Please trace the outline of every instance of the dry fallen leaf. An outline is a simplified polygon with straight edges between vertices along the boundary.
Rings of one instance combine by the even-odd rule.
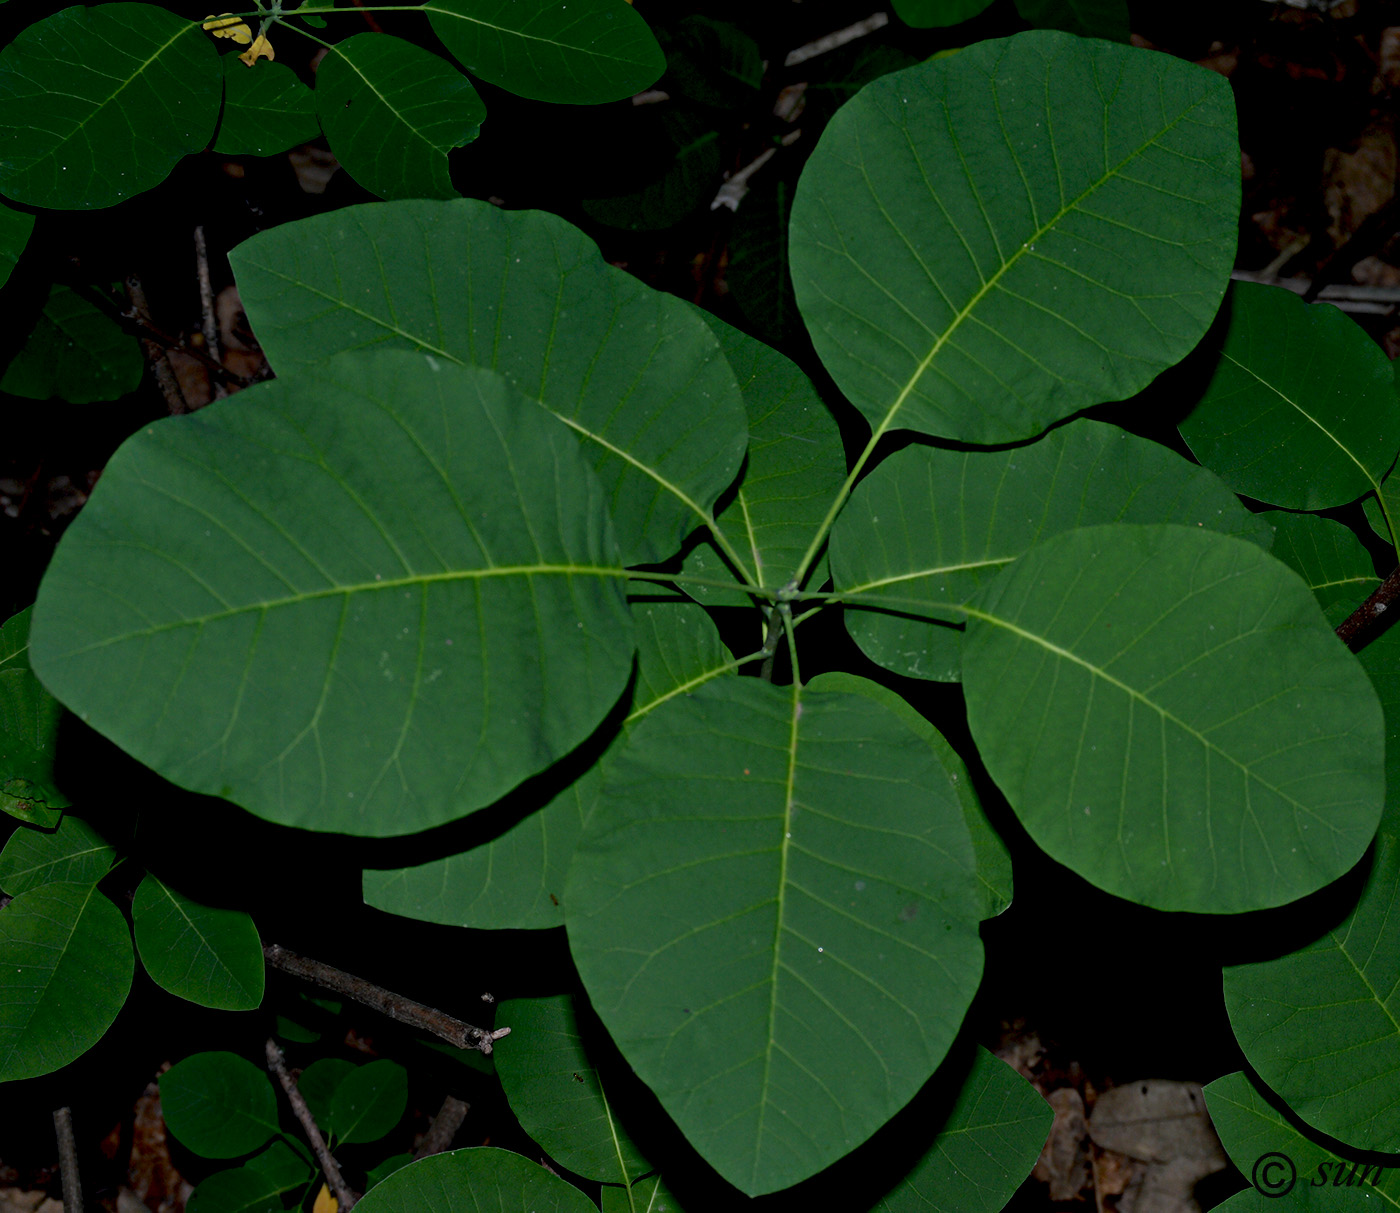
[[[253,39],[251,28],[241,19],[226,13],[216,16],[212,15],[206,18],[202,24],[202,29],[219,38],[228,38],[241,45],[249,45]]]
[[[247,66],[252,67],[259,58],[265,58],[271,61],[275,59],[274,51],[270,42],[265,35],[260,34],[247,51],[240,53],[239,58]]]

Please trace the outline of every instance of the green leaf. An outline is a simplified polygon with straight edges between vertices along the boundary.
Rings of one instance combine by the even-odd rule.
[[[1211,1083],[1203,1089],[1210,1118],[1230,1159],[1253,1187],[1216,1208],[1233,1212],[1265,1213],[1279,1209],[1282,1198],[1288,1210],[1351,1210],[1400,1207],[1400,1170],[1377,1163],[1374,1157],[1360,1159],[1348,1151],[1336,1152],[1292,1124],[1272,1106],[1261,1089],[1243,1072],[1234,1072]]]
[[[479,1213],[489,1209],[493,1213],[597,1213],[593,1202],[582,1192],[534,1162],[506,1150],[482,1147],[457,1150],[429,1156],[402,1168],[366,1193],[356,1207],[364,1213]]]
[[[601,1076],[585,1052],[572,996],[507,1000],[498,1007],[497,1023],[511,1027],[512,1035],[496,1047],[496,1066],[509,1106],[524,1130],[555,1162],[586,1179],[626,1185],[653,1169],[618,1121]]]
[[[664,705],[637,726],[605,773],[605,787],[576,851],[565,899],[570,947],[592,1004],[623,1054],[707,1162],[749,1196],[774,1191],[812,1175],[865,1140],[911,1097],[944,1056],[978,983],[983,953],[976,929],[983,901],[974,879],[974,857],[957,798],[930,748],[886,709],[861,696],[815,693],[741,677],[713,682]]]
[[[243,1166],[214,1173],[200,1183],[187,1203],[186,1213],[282,1213],[287,1204],[286,1197],[305,1190],[316,1176],[315,1170],[303,1153],[306,1148],[298,1145],[295,1149],[284,1140],[275,1139]]]
[[[31,828],[16,829],[0,852],[0,890],[14,896],[54,882],[95,885],[111,868],[115,854],[114,848],[84,821],[71,815],[64,815],[53,832]]]
[[[263,232],[231,253],[243,303],[270,362],[281,376],[300,367],[317,367],[339,351],[376,345],[424,351],[446,361],[493,367],[575,430],[603,483],[625,562],[632,565],[669,559],[737,475],[747,438],[742,398],[715,338],[688,306],[603,263],[592,241],[559,218],[539,212],[505,212],[480,201],[450,202],[416,201],[351,208]]]
[[[844,608],[847,629],[865,654],[880,665],[906,676],[953,681],[959,677],[963,605],[1003,568],[1037,542],[1073,527],[1110,522],[1175,522],[1234,534],[1268,547],[1272,535],[1217,478],[1160,445],[1099,422],[1081,420],[1055,430],[1029,446],[995,452],[955,451],[911,445],[886,459],[861,484],[835,524],[831,545],[834,588],[861,597]]]
[[[1344,524],[1319,516],[1278,511],[1264,511],[1254,516],[1267,522],[1276,533],[1270,552],[1301,575],[1318,600],[1330,622],[1338,625],[1381,584],[1370,555],[1352,530]]]
[[[446,153],[477,138],[487,108],[469,81],[447,61],[402,39],[378,33],[360,33],[334,45],[318,67],[315,95],[316,112],[336,157],[361,186],[385,198],[425,197],[450,198],[458,195],[451,182]]]
[[[356,1068],[355,1064],[342,1058],[328,1057],[317,1059],[304,1069],[298,1079],[298,1088],[318,1124],[324,1126],[328,1123],[333,1097],[340,1085]]]
[[[954,1104],[926,1154],[874,1208],[877,1213],[999,1213],[1034,1166],[1050,1130],[1053,1113],[1041,1094],[1002,1060],[979,1046]]]
[[[399,1122],[407,1108],[408,1092],[407,1071],[399,1064],[387,1059],[379,1059],[357,1067],[338,1084],[332,1097],[327,1127],[343,1143],[362,1143],[376,1141],[387,1135]]]
[[[578,745],[616,702],[630,675],[633,641],[622,576],[600,490],[569,432],[491,373],[391,351],[349,355],[309,373],[287,375],[194,414],[150,425],[118,449],[86,508],[65,534],[41,587],[30,644],[36,672],[62,701],[127,751],[181,787],[226,797],[272,822],[377,837],[419,831],[483,807]]]
[[[817,676],[806,684],[808,691],[845,692],[863,695],[888,708],[931,746],[958,800],[972,841],[976,862],[976,872],[983,896],[982,918],[996,917],[1010,905],[1013,892],[1013,872],[1010,854],[987,818],[966,766],[953,748],[931,723],[897,693],[873,681],[842,671],[831,671]]]
[[[736,109],[750,102],[762,81],[764,66],[760,49],[756,41],[733,24],[692,13],[675,22],[673,32],[665,44],[669,92],[713,108]]]
[[[7,282],[27,245],[35,223],[35,216],[0,203],[0,287]]]
[[[781,177],[766,180],[760,176],[743,198],[730,232],[728,265],[725,278],[729,292],[751,328],[768,342],[784,342],[800,322],[790,276],[788,255],[790,210],[793,193],[792,183]]]
[[[1379,487],[1400,448],[1400,410],[1393,369],[1386,355],[1350,318],[1328,303],[1306,304],[1287,289],[1235,282],[1227,302],[1226,321],[1212,333],[1211,345],[1220,354],[1203,396],[1178,428],[1195,455],[1236,491],[1288,509],[1315,510],[1345,504]]]
[[[72,1062],[98,1042],[117,1017],[130,989],[134,966],[130,934],[120,910],[91,883],[57,882],[23,892],[0,911],[0,1032],[0,1081],[12,1081],[50,1073]]]
[[[749,428],[748,458],[736,494],[718,517],[763,587],[777,590],[792,579],[809,543],[847,474],[844,448],[836,421],[807,376],[787,358],[707,313],[706,320],[718,338],[743,393]],[[713,543],[706,539],[687,556],[684,571],[695,576],[722,579],[733,575]],[[696,585],[687,588],[699,601],[712,605],[750,605],[747,594]],[[824,561],[806,578],[810,585],[819,586],[827,580]]]
[[[654,84],[665,69],[665,58],[645,21],[623,0],[571,0],[565,5],[543,0],[432,0],[421,7],[428,13],[434,31],[451,54],[474,75],[518,95],[542,101],[589,105],[624,99]]]
[[[1400,836],[1400,628],[1391,625],[1369,642],[1358,654],[1359,660],[1369,676],[1384,710],[1386,726],[1386,808],[1381,827]]]
[[[212,139],[219,113],[222,84],[215,48],[198,23],[144,2],[69,7],[26,28],[0,52],[0,193],[21,203],[59,209],[104,208],[158,185],[185,154],[202,150]]]
[[[992,0],[892,0],[896,15],[906,24],[918,28],[935,28],[957,25],[978,15],[988,7]]]
[[[605,1185],[600,1189],[601,1213],[685,1213],[680,1203],[665,1185],[664,1176],[654,1175],[637,1180],[629,1189],[613,1185]]]
[[[249,69],[235,54],[222,57],[225,90],[223,111],[213,151],[223,155],[238,156],[242,155],[269,156],[317,138],[320,132],[312,91],[303,85],[291,69],[280,63],[261,61]]]
[[[1372,868],[1358,903],[1348,916],[1307,945],[1277,958],[1227,967],[1224,972],[1224,997],[1233,1030],[1251,1066],[1300,1118],[1320,1131],[1359,1150],[1400,1153],[1400,988],[1396,985],[1394,959],[1400,946],[1400,840],[1388,833],[1378,835]]]
[[[1085,37],[1098,38],[1124,43],[1128,43],[1130,35],[1128,6],[1125,0],[1016,0],[1016,9],[1023,19],[1034,27],[1060,30]]]
[[[527,816],[490,841],[455,855],[399,870],[365,870],[363,881],[364,902],[381,910],[424,921],[482,929],[533,929],[563,926],[563,887],[574,847],[601,784],[601,759],[558,793],[540,792],[543,808],[526,806]],[[646,583],[632,582],[630,599],[637,632],[637,673],[630,714],[638,718],[672,696],[732,670],[732,660],[707,612],[690,602]]]
[[[373,1187],[397,1171],[410,1164],[413,1160],[413,1156],[407,1153],[401,1153],[391,1156],[378,1165],[366,1171],[367,1187]]]
[[[61,810],[71,804],[56,785],[54,774],[55,749],[63,708],[31,672],[28,654],[28,637],[32,608],[27,608],[0,625],[0,810],[19,820],[48,830],[60,825]],[[0,885],[13,895],[24,890]]]
[[[159,1083],[162,1109],[167,1128],[179,1142],[194,1153],[207,1158],[233,1158],[258,1149],[279,1132],[277,1098],[270,1077],[254,1064],[231,1052],[214,1051],[195,1054],[177,1063],[161,1077]]]
[[[174,890],[149,871],[137,888],[132,909],[134,935],[140,957],[152,979],[167,991],[202,1006],[233,1011],[256,1009],[262,1002],[265,970],[260,938],[251,917],[245,912],[202,904]]]
[[[70,288],[56,283],[51,290],[33,331],[0,378],[0,390],[39,401],[57,397],[73,404],[113,400],[138,388],[145,365],[138,339],[122,330],[118,323]]]
[[[700,115],[668,107],[657,116],[651,151],[659,144],[672,149],[660,176],[636,189],[609,197],[584,199],[583,210],[590,218],[612,227],[634,231],[656,231],[673,226],[708,204],[721,180],[721,138],[709,120]]]
[[[1383,718],[1370,681],[1330,628],[1298,575],[1254,545],[1193,527],[1117,525],[1064,532],[1035,547],[996,578],[970,606],[962,670],[970,729],[985,764],[1038,846],[1100,888],[1156,909],[1234,913],[1284,904],[1322,887],[1355,865],[1375,832],[1383,800]]]
[[[1195,346],[1215,314],[1232,266],[1240,195],[1237,136],[1229,84],[1214,72],[1153,52],[1034,30],[976,45],[875,81],[839,111],[823,134],[799,182],[792,218],[792,270],[797,298],[818,353],[838,385],[880,433],[900,427],[981,444],[1023,439],[1091,404],[1131,396]]]

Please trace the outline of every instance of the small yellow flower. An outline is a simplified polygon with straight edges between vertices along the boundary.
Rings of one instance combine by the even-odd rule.
[[[249,49],[239,55],[240,60],[249,67],[253,66],[259,58],[265,58],[271,61],[275,59],[273,47],[265,35],[259,35],[252,43]]]
[[[230,38],[241,45],[248,45],[253,42],[252,30],[245,21],[227,14],[207,17],[202,24],[202,29],[219,38]]]

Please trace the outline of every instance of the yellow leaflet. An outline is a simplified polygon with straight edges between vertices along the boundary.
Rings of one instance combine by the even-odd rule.
[[[323,1184],[314,1202],[313,1213],[336,1213],[338,1206],[337,1202],[331,1194],[327,1185]]]
[[[273,47],[265,35],[260,34],[247,51],[242,52],[239,56],[240,60],[249,67],[253,66],[258,59],[265,58],[270,61],[275,59]]]
[[[253,41],[252,30],[246,22],[227,13],[217,16],[208,16],[202,24],[202,29],[219,38],[229,38],[241,45],[248,45]]]

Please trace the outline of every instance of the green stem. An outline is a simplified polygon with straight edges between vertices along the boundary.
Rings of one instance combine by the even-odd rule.
[[[801,687],[801,681],[795,633],[795,625],[793,620],[789,603],[784,602],[779,605],[778,609],[781,616],[785,633],[787,637],[794,687]]]
[[[874,431],[833,500],[816,532],[803,555],[793,579],[793,584],[801,584],[826,539],[835,520],[846,503],[857,481],[879,442],[891,425],[900,410],[896,408],[890,410],[885,419]]]
[[[624,722],[629,724],[641,718],[665,702],[679,695],[687,694],[696,688],[715,678],[766,656],[765,650],[760,650],[742,657],[732,660],[682,684],[635,710],[626,717]]]
[[[627,570],[626,576],[634,579],[670,583],[681,585],[693,585],[724,590],[739,591],[770,600],[777,601],[780,591],[737,582],[732,580],[727,581],[693,576],[685,574],[670,574]]]

